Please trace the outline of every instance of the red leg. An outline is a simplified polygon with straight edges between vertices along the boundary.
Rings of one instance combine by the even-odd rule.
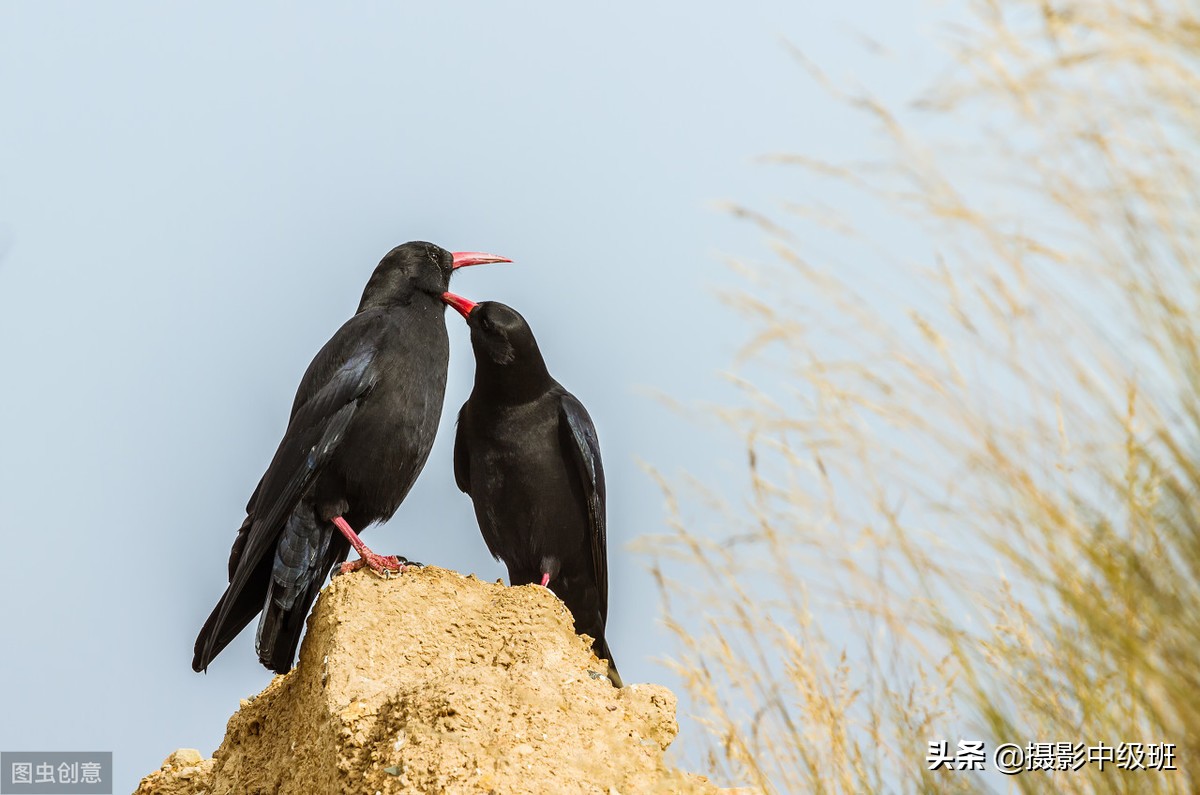
[[[332,522],[350,543],[360,556],[360,560],[344,563],[340,566],[340,573],[348,573],[367,565],[375,572],[384,576],[404,571],[404,567],[397,556],[381,556],[371,551],[343,518],[340,516],[332,518]]]

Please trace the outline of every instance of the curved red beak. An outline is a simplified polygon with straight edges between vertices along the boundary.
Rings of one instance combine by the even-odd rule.
[[[453,260],[452,269],[457,269],[461,267],[491,263],[502,262],[513,262],[509,258],[481,252],[452,252]]]
[[[463,297],[449,292],[444,292],[441,297],[442,301],[456,310],[462,315],[464,319],[468,319],[470,314],[478,304]]]

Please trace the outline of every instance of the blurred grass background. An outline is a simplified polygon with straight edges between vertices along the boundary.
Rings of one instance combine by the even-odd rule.
[[[1135,0],[998,0],[966,3],[962,24],[939,29],[930,45],[948,48],[957,66],[910,102],[893,106],[830,78],[797,51],[796,61],[872,130],[875,146],[859,160],[838,163],[806,152],[771,154],[768,168],[797,169],[824,187],[776,206],[731,208],[760,228],[774,255],[765,261],[731,260],[745,285],[727,301],[754,329],[730,375],[745,397],[736,404],[705,409],[745,440],[744,481],[698,484],[660,476],[672,516],[669,532],[650,540],[690,711],[709,729],[708,766],[713,776],[772,792],[1197,792],[1200,780],[1191,761],[1200,756],[1200,465],[1200,336],[1197,332],[1200,216],[1200,4]],[[1175,743],[1177,772],[1119,771],[1111,764],[1006,777],[926,768],[930,741],[986,740],[989,753],[998,742]],[[897,257],[887,235],[897,229],[920,240],[927,258]],[[859,255],[835,260],[817,243],[835,234]]]

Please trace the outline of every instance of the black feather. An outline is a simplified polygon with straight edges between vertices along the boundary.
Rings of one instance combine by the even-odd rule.
[[[479,303],[467,318],[477,365],[473,392],[460,411],[454,451],[455,478],[460,489],[471,496],[482,534],[492,554],[506,564],[512,585],[540,582],[543,574],[550,574],[549,586],[571,611],[578,632],[592,636],[595,653],[609,663],[609,676],[617,687],[622,683],[605,638],[608,608],[607,540],[604,475],[596,429],[583,404],[550,376],[530,327],[516,311],[498,302]]]
[[[357,313],[341,327],[312,360],[298,388],[287,430],[248,504],[247,515],[231,548],[228,586],[197,637],[192,668],[201,671],[261,611],[257,645],[260,661],[281,674],[291,667],[306,615],[331,567],[345,559],[349,546],[329,520],[340,515],[357,531],[392,516],[412,486],[428,457],[442,409],[448,359],[448,340],[440,295],[447,289],[453,262],[451,253],[429,243],[409,243],[394,249],[378,264],[365,290]]]

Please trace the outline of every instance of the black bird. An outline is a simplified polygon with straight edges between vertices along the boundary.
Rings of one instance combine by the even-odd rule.
[[[492,262],[509,262],[506,258],[474,252],[453,253],[426,242],[410,242],[392,249],[379,263],[366,285],[357,311],[319,351],[302,378],[283,439],[247,505],[247,515],[233,544],[228,565],[229,585],[196,638],[193,670],[204,671],[218,653],[261,611],[256,641],[259,659],[267,668],[282,674],[291,668],[306,614],[330,569],[345,559],[352,544],[364,560],[342,565],[344,571],[366,564],[379,573],[403,570],[400,558],[375,555],[353,531],[392,517],[426,463],[441,415],[448,367],[448,340],[441,297],[455,268]]]
[[[455,479],[460,489],[472,498],[480,530],[493,556],[506,564],[511,585],[538,583],[552,590],[572,612],[577,632],[592,636],[595,654],[608,662],[609,677],[617,688],[623,685],[605,638],[608,602],[605,485],[596,428],[582,403],[550,376],[531,328],[518,312],[499,302],[475,303],[448,292],[442,298],[462,314],[470,328],[476,364],[473,391],[459,413],[454,452]]]

